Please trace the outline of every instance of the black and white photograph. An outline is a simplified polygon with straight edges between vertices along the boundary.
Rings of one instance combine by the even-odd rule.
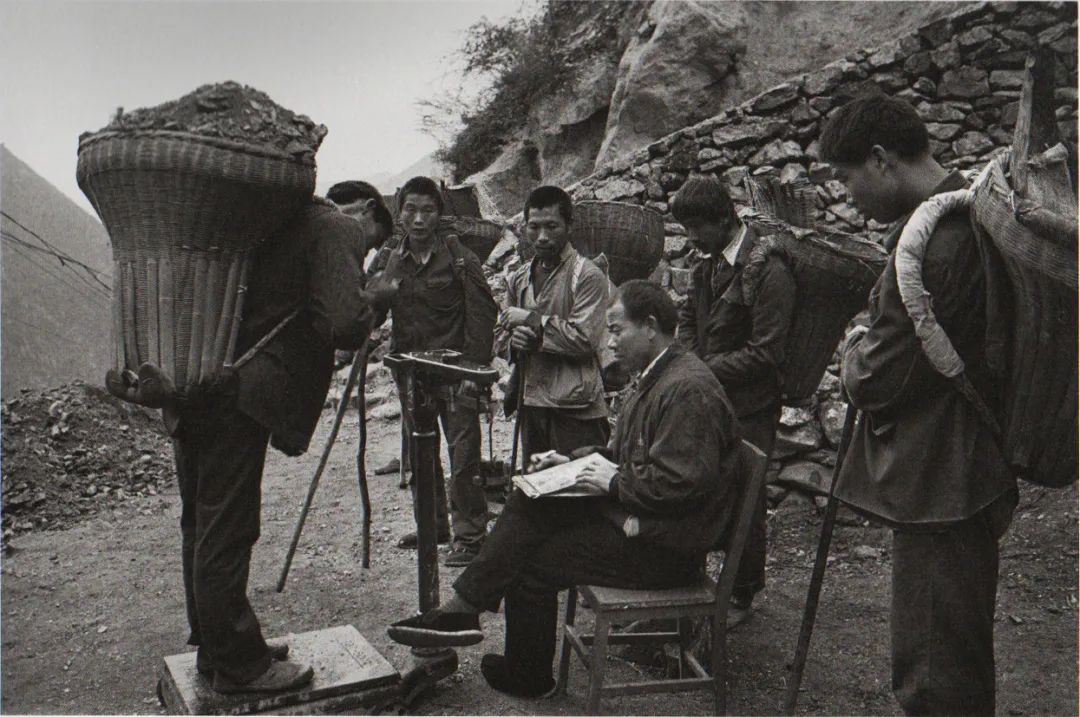
[[[1078,372],[1078,3],[1065,1],[677,0],[0,0],[0,711],[5,714],[830,715],[1077,715],[1080,711]]]

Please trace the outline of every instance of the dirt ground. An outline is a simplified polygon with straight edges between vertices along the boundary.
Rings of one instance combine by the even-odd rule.
[[[179,499],[174,485],[158,495],[133,497],[67,530],[29,532],[12,538],[2,564],[2,707],[4,713],[160,713],[153,687],[161,657],[187,650],[179,554]],[[415,553],[394,548],[396,538],[413,527],[408,492],[398,489],[396,476],[370,476],[373,507],[372,567],[360,568],[360,510],[354,463],[358,417],[350,412],[315,502],[285,592],[277,595],[274,586],[301,503],[333,418],[325,413],[309,455],[291,460],[271,451],[264,483],[263,532],[253,560],[250,593],[268,637],[351,623],[398,668],[408,664],[407,650],[386,638],[385,626],[416,608]],[[997,623],[998,707],[999,714],[1077,714],[1077,493],[1075,487],[1058,492],[1025,487],[1013,525],[1003,545]],[[890,538],[886,530],[862,526],[838,526],[799,710],[806,714],[897,714],[889,685],[888,622]],[[793,494],[770,514],[768,582],[752,622],[728,636],[732,680],[730,710],[736,714],[776,714],[782,709],[787,665],[792,657],[820,524],[819,511],[811,501]],[[412,707],[419,714],[575,714],[584,710],[585,675],[580,663],[573,664],[568,695],[539,702],[508,698],[487,688],[478,670],[481,654],[502,649],[502,616],[485,615],[485,642],[459,651],[461,669]],[[630,697],[605,703],[608,711],[630,714],[701,714],[711,712],[711,700],[704,693],[670,697]],[[398,422],[383,420],[370,423],[368,467],[384,464],[398,449]],[[496,454],[509,454],[509,423],[497,423]],[[608,668],[623,677],[649,670],[615,658]],[[441,569],[444,595],[457,569]]]

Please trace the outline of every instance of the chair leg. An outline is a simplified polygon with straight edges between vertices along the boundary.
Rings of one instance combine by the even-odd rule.
[[[566,634],[566,627],[573,627],[575,620],[578,596],[576,588],[572,587],[568,591],[566,602],[566,607],[558,672],[556,686],[556,693],[565,694],[567,688],[571,647],[570,641]]]
[[[720,715],[726,714],[727,682],[726,629],[726,620],[721,620],[714,616],[710,618],[712,623],[711,628],[712,645],[711,666],[714,682],[715,704],[715,714]]]
[[[677,627],[679,635],[679,679],[691,677],[688,663],[686,658],[691,645],[691,634],[692,624],[690,619],[686,617],[679,617],[677,620]]]
[[[603,685],[607,658],[607,646],[610,627],[610,617],[599,611],[596,615],[593,643],[590,660],[590,680],[586,708],[586,713],[592,715],[599,714],[601,693]]]

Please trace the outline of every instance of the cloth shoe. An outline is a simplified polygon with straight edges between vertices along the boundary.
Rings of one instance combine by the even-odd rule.
[[[445,567],[464,567],[469,565],[478,554],[479,548],[458,544],[453,547],[444,560]]]
[[[283,661],[287,659],[289,650],[289,644],[267,644],[272,660],[279,661]],[[199,652],[196,661],[196,665],[198,673],[209,678],[213,676],[214,670],[199,659],[203,653]]]
[[[400,470],[400,460],[397,458],[393,458],[386,463],[374,469],[374,475],[385,475],[398,473]]]
[[[554,691],[556,684],[550,673],[546,675],[540,675],[535,679],[526,680],[519,676],[512,673],[504,655],[488,653],[484,655],[481,661],[481,672],[487,683],[495,690],[514,696],[533,699],[550,696]]]
[[[396,547],[404,549],[417,549],[418,545],[418,537],[416,532],[411,532],[402,536],[398,541]],[[449,531],[446,532],[440,532],[437,536],[437,543],[441,545],[450,544],[451,538]]]
[[[393,623],[388,629],[388,634],[391,639],[401,644],[413,647],[462,647],[477,644],[484,638],[480,628],[478,615],[473,613],[451,612],[444,612],[438,608],[434,608],[417,616]]]
[[[219,671],[215,675],[212,687],[214,691],[227,694],[236,693],[265,692],[275,692],[296,689],[311,682],[314,672],[311,666],[293,662],[272,660],[268,669],[262,675],[249,682],[239,684]]]

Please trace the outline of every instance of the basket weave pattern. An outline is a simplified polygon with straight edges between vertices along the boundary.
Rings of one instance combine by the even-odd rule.
[[[626,280],[647,278],[657,266],[662,256],[664,247],[664,225],[662,216],[654,210],[639,205],[621,202],[584,201],[574,204],[570,242],[578,252],[591,259],[604,254],[608,260],[610,280],[618,286]]]
[[[797,405],[805,402],[814,395],[850,320],[866,306],[868,296],[885,265],[887,254],[878,244],[850,235],[818,229],[804,230],[777,221],[765,215],[752,212],[744,215],[744,219],[758,234],[758,245],[752,250],[749,263],[744,272],[744,285],[748,300],[753,302],[759,281],[758,276],[769,254],[780,256],[791,272],[796,285],[797,299],[785,348],[785,364],[782,377],[782,392],[784,403]]]
[[[233,357],[251,250],[275,231],[312,196],[315,177],[313,162],[266,148],[178,132],[157,131],[133,133],[102,132],[85,138],[80,144],[77,180],[108,230],[114,257],[113,322],[116,368],[135,371],[144,361],[159,365],[178,387],[213,378]]]
[[[1007,458],[1015,466],[1048,485],[1067,485],[1077,480],[1077,358],[1077,260],[1075,249],[1069,250],[1054,241],[1041,238],[1015,220],[1011,207],[1011,190],[999,163],[994,164],[988,181],[976,190],[973,210],[976,223],[985,230],[1000,253],[1013,288],[1013,337],[1009,379],[1006,383],[1004,436]]]

